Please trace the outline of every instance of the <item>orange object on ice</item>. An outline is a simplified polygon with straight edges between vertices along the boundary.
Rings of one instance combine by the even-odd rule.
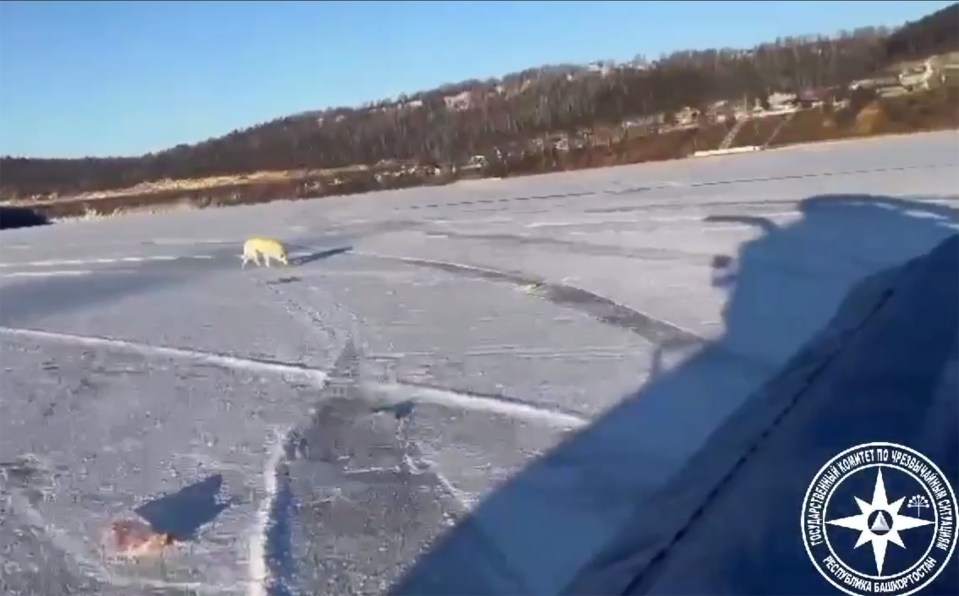
[[[148,524],[135,520],[118,520],[111,523],[107,538],[108,547],[113,554],[124,557],[154,556],[159,554],[174,541],[170,534],[155,532]]]

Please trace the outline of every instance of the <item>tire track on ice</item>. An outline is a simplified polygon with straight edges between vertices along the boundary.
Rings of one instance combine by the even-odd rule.
[[[359,386],[358,399],[369,413],[389,411],[407,402],[502,414],[536,423],[577,429],[589,421],[576,413],[546,408],[534,403],[499,395],[481,395],[403,382],[362,381],[356,371],[360,359],[359,352],[349,343],[330,373],[296,363],[262,360],[174,347],[160,346],[119,339],[31,329],[0,327],[0,336],[12,337],[136,353],[146,358],[161,358],[209,364],[225,368],[303,378],[318,389],[316,404],[307,412],[312,425],[317,410],[322,404],[341,396],[342,382]],[[287,518],[294,503],[290,484],[289,465],[297,459],[296,444],[305,432],[301,426],[275,429],[267,443],[268,458],[263,471],[265,496],[258,505],[255,525],[249,536],[247,593],[251,595],[282,594],[292,593],[291,581],[295,572],[288,544],[289,523]],[[429,474],[446,498],[453,518],[460,516],[469,509],[468,499],[430,462],[425,459],[416,443],[407,437],[401,443],[405,465],[413,475]],[[219,593],[242,588],[238,587],[217,587],[201,584],[179,584],[113,575],[96,565],[95,577],[107,584],[135,588],[181,589],[198,593]],[[52,542],[83,566],[88,567],[89,561],[77,559],[78,548],[73,539],[37,516],[39,512],[27,509],[22,512],[35,526],[46,529]]]
[[[391,380],[382,382],[362,378],[361,366],[371,358],[379,360],[362,340],[375,331],[364,328],[350,310],[334,301],[335,307],[349,313],[352,331],[346,339],[344,350],[330,374],[309,425],[291,430],[272,464],[275,470],[274,507],[271,517],[276,531],[269,533],[263,554],[268,566],[268,578],[259,594],[288,594],[295,584],[300,588],[308,587],[314,573],[308,568],[297,569],[296,561],[309,559],[312,547],[292,558],[295,547],[303,548],[292,526],[294,519],[311,528],[310,518],[292,517],[294,498],[305,498],[326,486],[337,495],[333,500],[346,498],[338,483],[357,481],[372,485],[399,483],[397,488],[425,483],[432,488],[436,505],[443,514],[441,525],[446,526],[468,514],[474,503],[473,497],[458,489],[424,453],[417,441],[408,434],[406,404],[427,403],[458,410],[485,411],[569,431],[585,426],[590,420],[578,413],[549,408],[500,395],[483,395]],[[334,437],[350,428],[357,416],[362,417],[369,414],[392,413],[397,420],[395,453],[399,458],[397,465],[339,472],[342,480],[329,479],[311,480],[312,467],[348,468],[354,459],[366,459],[365,447],[341,452]],[[303,317],[312,325],[326,325],[321,315],[280,288],[280,284],[266,282],[270,291],[285,303],[291,315]],[[326,454],[318,459],[307,454],[317,449]],[[297,503],[297,510],[311,509],[305,501]]]
[[[528,295],[544,299],[556,305],[582,313],[602,323],[634,333],[656,346],[654,361],[658,362],[665,351],[700,349],[713,342],[703,337],[668,321],[642,312],[595,293],[564,283],[555,283],[526,274],[509,272],[462,263],[356,251],[355,255],[436,269],[460,276],[509,284],[523,289]],[[730,365],[749,370],[767,371],[767,365],[753,357],[720,344],[716,344],[718,356],[728,359]]]
[[[528,288],[530,294],[542,298],[559,306],[574,309],[602,322],[634,333],[655,344],[668,343],[672,345],[703,345],[708,341],[697,334],[665,320],[644,313],[592,292],[566,284],[554,283],[530,275],[508,272],[461,263],[390,255],[368,252],[354,252],[360,256],[402,262],[412,265],[436,269],[457,275],[497,282],[504,282],[517,287]]]
[[[397,469],[373,469],[352,472],[340,470],[345,482],[355,480],[375,483],[398,481],[404,486],[431,478],[428,482],[438,494],[435,503],[443,515],[446,525],[468,513],[472,502],[469,496],[464,494],[431,462],[426,459],[418,443],[408,435],[405,414],[400,414],[404,403],[431,403],[456,409],[481,410],[566,428],[577,428],[587,423],[584,418],[575,414],[546,409],[500,396],[483,396],[397,382],[364,381],[361,367],[366,361],[362,355],[371,351],[363,340],[366,332],[354,313],[328,296],[334,314],[327,318],[292,296],[276,283],[265,282],[264,286],[286,305],[287,312],[292,316],[305,319],[312,328],[321,327],[335,337],[340,329],[326,321],[337,313],[346,313],[348,331],[336,341],[339,354],[306,424],[289,429],[277,442],[266,470],[269,502],[264,504],[257,534],[264,537],[262,544],[254,541],[251,550],[251,561],[265,561],[254,565],[250,594],[290,595],[298,584],[311,584],[310,570],[305,569],[302,578],[296,562],[306,554],[293,555],[296,548],[294,521],[310,525],[309,518],[301,519],[293,516],[297,496],[317,490],[307,471],[313,466],[348,466],[348,462],[363,455],[363,447],[358,453],[346,452],[328,462],[322,459],[315,463],[303,453],[304,446],[331,440],[325,435],[341,433],[353,423],[353,417],[337,411],[342,407],[349,409],[359,406],[358,415],[392,411],[397,421],[394,449],[399,460]],[[302,479],[297,470],[307,475]],[[323,291],[311,285],[313,291]],[[307,460],[296,465],[298,459]]]
[[[289,465],[296,459],[296,446],[302,434],[301,425],[296,424],[277,432],[264,471],[264,484],[266,496],[261,503],[249,545],[250,561],[249,596],[287,596],[293,593],[296,579],[296,564],[293,554],[291,514],[295,499]],[[291,297],[276,284],[257,279],[255,283],[266,289],[284,304],[284,310],[292,317],[306,320],[311,330],[323,329],[336,347],[334,351],[337,355],[331,371],[324,379],[317,402],[322,401],[322,393],[330,388],[330,380],[341,376],[345,358],[349,360],[353,353],[353,342],[357,331],[355,318],[349,310],[331,300],[334,309],[348,314],[349,328],[341,346],[338,341],[338,329],[324,320],[320,313]],[[316,407],[311,407],[307,418],[312,421],[316,412]]]
[[[291,374],[305,377],[321,386],[325,382],[327,373],[304,365],[263,359],[243,358],[231,355],[183,348],[161,346],[107,337],[66,333],[24,328],[0,327],[0,334],[64,343],[72,343],[92,347],[121,350],[138,353],[147,357],[162,357],[200,362],[229,369],[238,369],[250,371],[283,374]]]
[[[118,350],[137,353],[149,358],[157,357],[200,362],[232,369],[299,376],[313,382],[318,391],[344,378],[332,372],[322,371],[302,364],[240,357],[210,352],[140,343],[126,340],[23,328],[0,327],[0,335]],[[363,393],[363,399],[373,407],[391,406],[409,400],[420,403],[506,414],[533,422],[549,422],[555,424],[577,424],[587,421],[577,413],[544,407],[536,403],[507,396],[486,395],[400,381],[393,382],[361,381],[362,388],[370,390]]]
[[[557,408],[543,408],[526,401],[497,394],[481,394],[473,392],[455,391],[432,385],[395,382],[397,383],[368,383],[369,389],[387,398],[391,396],[395,398],[394,403],[405,401],[428,403],[460,409],[480,411],[502,414],[510,417],[572,429],[588,425],[589,419],[576,412]]]

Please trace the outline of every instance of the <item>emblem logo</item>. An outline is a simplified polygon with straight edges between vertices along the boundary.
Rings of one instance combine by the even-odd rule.
[[[917,451],[898,444],[877,442],[859,445],[843,451],[827,462],[812,480],[803,501],[801,524],[805,549],[813,564],[828,582],[841,591],[852,596],[877,593],[904,596],[918,592],[940,574],[954,553],[957,539],[955,525],[959,516],[954,490],[945,476],[934,463]]]

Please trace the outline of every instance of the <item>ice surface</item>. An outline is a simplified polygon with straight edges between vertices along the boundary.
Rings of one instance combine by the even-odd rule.
[[[141,355],[5,336],[2,346],[0,454],[7,465],[25,457],[28,472],[22,486],[12,480],[8,471],[3,487],[15,515],[41,520],[49,541],[62,532],[67,555],[100,582],[117,584],[119,579],[137,578],[147,584],[200,584],[223,587],[242,586],[246,579],[249,518],[264,495],[259,480],[271,431],[294,424],[307,410],[308,393],[296,386],[254,373],[158,357],[146,358]],[[169,556],[164,567],[116,568],[99,563],[96,540],[110,519],[165,493],[171,493],[211,475],[222,475],[226,486],[224,496],[235,500],[196,540]]]
[[[2,580],[17,594],[77,593],[190,592],[335,594],[385,591],[457,520],[469,527],[429,569],[440,592],[556,593],[616,537],[641,504],[678,473],[720,425],[830,319],[848,290],[865,276],[923,253],[956,229],[956,134],[941,133],[733,156],[226,209],[130,217],[7,231],[0,238],[0,446],[3,540]],[[161,561],[100,562],[92,541],[105,521],[149,502],[160,508],[212,478],[221,478],[218,495],[230,503]],[[240,270],[239,246],[253,232],[288,240],[296,267]]]

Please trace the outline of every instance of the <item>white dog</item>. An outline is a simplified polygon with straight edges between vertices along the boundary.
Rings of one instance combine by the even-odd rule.
[[[245,268],[246,264],[251,260],[258,266],[260,266],[259,256],[263,254],[265,266],[270,268],[270,259],[272,258],[288,266],[289,262],[285,248],[278,240],[272,238],[260,237],[254,237],[247,240],[244,244],[243,248],[241,268]]]

